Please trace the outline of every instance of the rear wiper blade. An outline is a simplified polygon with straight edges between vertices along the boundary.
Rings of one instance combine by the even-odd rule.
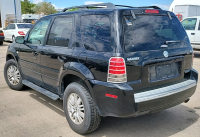
[[[180,43],[182,41],[180,40],[178,41],[166,41],[165,44],[174,43]]]

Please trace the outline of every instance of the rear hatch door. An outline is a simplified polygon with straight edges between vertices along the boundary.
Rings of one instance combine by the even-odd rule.
[[[184,71],[191,68],[192,56],[192,49],[188,38],[186,33],[178,19],[174,16],[169,16],[166,11],[165,14],[143,14],[135,14],[136,18],[132,15],[124,15],[123,18],[124,40],[124,55],[126,62],[127,76],[127,80],[133,87],[135,92],[140,92],[144,89],[150,88],[182,80],[184,77]]]

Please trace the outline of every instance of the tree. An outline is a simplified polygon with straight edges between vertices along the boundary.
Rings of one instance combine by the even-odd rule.
[[[29,0],[23,0],[25,1],[21,1],[21,6],[22,14],[33,14],[34,12],[32,9],[36,4],[31,3]]]
[[[56,11],[54,6],[50,3],[46,2],[42,2],[40,3],[39,3],[32,8],[33,11],[37,14],[38,14],[44,13],[45,15],[54,14],[58,12]]]

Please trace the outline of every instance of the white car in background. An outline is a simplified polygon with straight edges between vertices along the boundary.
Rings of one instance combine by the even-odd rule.
[[[34,24],[28,23],[12,23],[8,25],[4,30],[5,41],[13,41],[14,43],[15,38],[18,36],[25,36],[26,34],[33,25]]]
[[[190,17],[186,18],[182,21],[181,22],[188,35],[189,38],[192,46],[195,49],[200,49],[200,16],[193,16],[195,17]]]

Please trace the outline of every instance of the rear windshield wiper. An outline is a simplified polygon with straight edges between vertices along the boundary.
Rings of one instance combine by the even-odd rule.
[[[165,44],[174,43],[180,43],[182,41],[180,40],[178,41],[166,41]]]

